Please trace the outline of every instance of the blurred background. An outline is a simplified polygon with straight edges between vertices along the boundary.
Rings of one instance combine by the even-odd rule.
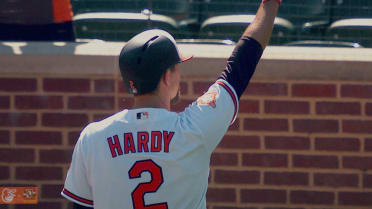
[[[259,5],[260,1],[256,0],[73,0],[69,1],[73,14],[71,20],[72,24],[71,29],[65,28],[59,30],[71,30],[64,36],[68,41],[75,40],[97,39],[108,41],[126,41],[135,34],[148,28],[160,28],[172,33],[179,42],[186,43],[200,43],[233,44],[238,40],[244,29],[253,19]],[[276,45],[352,47],[372,47],[372,0],[286,0],[284,5],[280,8],[270,45]],[[11,14],[10,10],[19,10],[19,5],[23,0],[4,0],[0,9],[0,24]],[[24,9],[23,14],[35,9],[30,6],[29,10]],[[42,5],[46,0],[38,0]],[[75,38],[70,38],[72,30]],[[42,39],[39,35],[35,39]],[[63,36],[56,39],[63,40]],[[58,7],[53,9],[58,10],[62,6]],[[44,12],[46,7],[44,3]]]

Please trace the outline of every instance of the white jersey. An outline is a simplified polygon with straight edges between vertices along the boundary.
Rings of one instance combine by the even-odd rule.
[[[208,186],[209,168],[211,154],[225,134],[230,123],[234,122],[238,109],[238,103],[237,96],[233,88],[224,80],[217,80],[205,94],[180,113],[170,112],[164,109],[156,108],[147,108],[124,110],[102,121],[90,124],[83,130],[73,152],[72,162],[67,175],[62,195],[68,199],[81,205],[98,209],[143,209],[147,208],[156,209],[206,209],[206,194]]]

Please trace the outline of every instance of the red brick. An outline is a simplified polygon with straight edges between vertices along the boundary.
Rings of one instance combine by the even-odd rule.
[[[233,124],[230,125],[228,129],[228,131],[238,131],[239,130],[240,122],[240,118],[236,118],[236,119]]]
[[[61,199],[63,198],[61,194],[60,194],[64,186],[63,184],[43,184],[41,187],[41,198],[48,198],[57,199]]]
[[[238,157],[236,153],[221,153],[213,152],[211,158],[211,165],[216,166],[237,166],[238,164]]]
[[[259,209],[255,207],[238,207],[224,206],[214,206],[213,209]],[[210,207],[209,209],[211,209]],[[276,209],[278,209],[277,207]]]
[[[100,121],[105,119],[115,114],[116,113],[105,113],[103,114],[94,114],[93,116],[93,120],[96,121]]]
[[[9,131],[5,131],[1,130],[0,133],[0,144],[9,144],[10,142],[10,133]]]
[[[269,167],[287,167],[288,165],[288,158],[287,154],[251,154],[245,153],[247,154],[243,154],[243,165],[246,166]]]
[[[315,133],[337,133],[339,129],[338,122],[337,120],[327,120],[309,119],[294,119],[293,122],[294,131],[296,132]]]
[[[293,167],[310,168],[338,168],[338,158],[335,156],[314,155],[313,155],[294,155],[293,158]]]
[[[30,205],[32,204],[26,205],[15,205],[15,209],[62,209],[62,202],[47,202],[39,201],[38,204]],[[70,208],[72,208],[71,206]]]
[[[244,94],[250,95],[263,96],[287,96],[288,94],[288,88],[287,84],[283,83],[250,83],[247,88]]]
[[[117,81],[118,85],[118,91],[121,93],[128,93],[125,88],[124,84],[122,80],[119,80]]]
[[[8,166],[0,166],[0,180],[6,180],[10,178],[10,170]]]
[[[361,104],[357,102],[317,102],[316,105],[316,113],[322,115],[360,115],[361,113]]]
[[[64,78],[45,78],[43,81],[43,90],[47,92],[89,92],[90,90],[90,80],[88,79],[84,79]]]
[[[343,132],[348,133],[366,133],[371,134],[372,132],[372,120],[344,120],[342,126],[343,124]]]
[[[241,202],[246,203],[286,203],[287,200],[286,195],[286,191],[284,190],[261,189],[242,189],[241,192]]]
[[[330,151],[360,151],[360,140],[357,138],[345,138],[347,137],[341,138],[335,138],[337,137],[330,138],[322,137],[318,137],[316,138],[315,139],[315,149],[317,150]]]
[[[62,180],[63,176],[62,175],[63,171],[62,167],[50,167],[52,166],[44,167],[39,166],[37,167],[27,167],[21,166],[23,167],[16,167],[16,179],[19,180]]]
[[[359,178],[357,174],[341,174],[323,173],[315,173],[314,176],[314,185],[318,186],[335,187],[358,187],[359,182]]]
[[[180,82],[180,91],[181,95],[187,95],[188,93],[188,84],[185,82]]]
[[[240,100],[239,103],[239,113],[259,113],[259,101],[253,100]]]
[[[372,98],[372,93],[371,95],[372,89],[372,85],[355,85],[350,84],[346,85],[342,85],[341,90],[341,95],[342,97],[359,98]]]
[[[0,153],[1,159],[0,157],[0,162],[13,163],[31,163],[35,161],[35,154],[34,149],[23,149],[19,148],[15,149],[5,148],[0,148]]]
[[[184,111],[186,107],[188,107],[193,101],[194,100],[186,99],[180,99],[178,103],[173,105],[171,105],[171,111],[180,112]]]
[[[215,170],[214,177],[214,181],[219,184],[259,184],[260,180],[260,172],[258,171],[242,171],[222,170]]]
[[[362,206],[372,206],[372,192],[340,192],[339,195],[339,204],[342,205]]]
[[[40,159],[40,163],[70,163],[71,161],[72,154],[72,150],[65,150],[57,149],[53,149],[51,150],[40,150],[39,153]]]
[[[10,107],[10,97],[8,96],[0,96],[0,109],[9,109]]]
[[[265,207],[262,209],[306,209],[304,208],[294,208],[280,207]],[[326,208],[321,208],[324,209]]]
[[[304,208],[294,208],[280,207],[265,207],[262,209],[306,209]],[[326,208],[321,208],[324,209]]]
[[[279,101],[267,100],[269,101],[265,101],[264,106],[265,104],[265,113],[270,114],[309,114],[310,110],[310,107],[309,102],[289,101]]]
[[[372,169],[372,157],[367,157],[349,156],[344,156],[343,159],[343,166],[344,168],[348,168],[364,170]]]
[[[75,132],[69,132],[68,137],[69,145],[75,145],[80,135],[80,132],[79,132],[73,131]]]
[[[124,97],[119,99],[118,100],[118,105],[120,109],[128,109],[133,107],[134,103],[134,99],[131,97]]]
[[[0,126],[22,127],[35,126],[36,124],[37,119],[37,115],[33,113],[17,113],[11,112],[9,113],[0,113]]]
[[[264,175],[264,184],[271,185],[286,185],[290,186],[299,185],[304,185],[304,186],[309,184],[309,174],[305,173],[297,172],[265,172]]]
[[[335,202],[335,194],[332,192],[328,192],[308,191],[302,191],[299,190],[295,191],[291,191],[290,194],[290,202],[296,204],[301,204],[320,205],[333,205]]]
[[[114,92],[115,88],[115,81],[112,79],[97,79],[99,80],[94,80],[94,91],[98,93],[110,93]]]
[[[292,89],[292,95],[295,97],[336,97],[336,86],[331,84],[293,84]]]
[[[367,138],[366,137],[365,142],[364,148],[366,152],[372,152],[372,138]]]
[[[208,88],[215,82],[213,81],[208,81],[204,82],[200,81],[194,81],[193,83],[192,90],[193,88],[193,93],[197,95],[201,95],[205,93],[206,91],[207,93]]]
[[[372,114],[372,103],[367,103],[365,107],[366,107],[365,110],[366,108],[365,112],[366,110],[366,115],[371,116]]]
[[[114,107],[115,102],[114,97],[95,97],[77,96],[73,96],[68,98],[68,107],[69,109],[78,110],[112,110]]]
[[[5,92],[31,92],[36,91],[37,87],[37,83],[36,79],[30,78],[0,78],[0,92],[4,91]]]
[[[288,121],[287,119],[264,119],[252,118],[248,118],[244,120],[244,130],[253,131],[288,131],[289,128]]]
[[[310,139],[307,137],[287,136],[266,136],[265,139],[265,148],[268,149],[288,150],[309,150],[310,148]]]
[[[62,136],[61,132],[37,131],[17,131],[15,135],[16,137],[16,144],[38,145],[58,145],[62,144]]]
[[[364,174],[363,177],[363,188],[372,188],[372,174]]]
[[[42,116],[42,125],[48,127],[81,127],[87,124],[88,122],[88,117],[86,114],[70,113],[44,113]]]
[[[224,137],[218,146],[219,148],[238,149],[256,149],[260,147],[260,140],[259,136],[245,136],[229,135],[225,135]]]
[[[223,188],[213,188],[209,187],[207,192],[206,197],[208,200],[208,202],[236,202],[236,193],[235,189]]]
[[[15,107],[18,109],[62,109],[63,107],[63,97],[61,96],[16,96],[15,99]]]

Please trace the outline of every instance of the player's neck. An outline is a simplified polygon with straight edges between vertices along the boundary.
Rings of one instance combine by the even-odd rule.
[[[135,96],[134,99],[134,104],[133,109],[140,108],[163,108],[169,110],[170,110],[170,103],[169,99],[166,98],[156,94],[147,94],[145,95]]]

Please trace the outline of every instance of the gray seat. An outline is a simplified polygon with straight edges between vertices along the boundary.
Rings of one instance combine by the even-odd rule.
[[[230,40],[226,40],[210,39],[178,39],[175,41],[179,44],[201,44],[206,45],[204,44],[221,45],[232,45],[236,44],[236,43]]]
[[[291,42],[284,45],[286,46],[290,46],[309,47],[328,47],[347,48],[363,48],[360,44],[352,42],[336,41],[331,41],[313,40],[302,40],[304,41],[299,41]]]
[[[227,15],[238,14],[255,14],[259,6],[260,2],[256,0],[201,0],[201,6],[200,4],[201,10],[202,20],[215,16]]]
[[[219,16],[210,18],[203,22],[201,26],[200,37],[208,39],[218,39],[227,40],[238,41],[245,29],[254,19],[256,15],[226,15],[224,16]],[[275,45],[279,45],[293,40],[294,27],[292,23],[285,19],[281,18],[276,18],[274,24],[274,28],[270,44]]]
[[[362,46],[367,47],[372,47],[372,18],[356,18],[354,19],[347,19],[339,20],[335,22],[328,28],[327,33],[328,39],[331,40],[346,41],[357,42],[361,44]]]
[[[194,4],[190,4],[190,0],[134,0],[70,0],[75,14],[78,14],[92,12],[123,12],[138,13],[145,9],[149,9],[151,8],[154,13],[169,16],[173,18],[178,19],[178,17],[183,18],[193,12],[193,8]]]
[[[162,15],[153,14],[149,17],[141,13],[125,13],[108,12],[104,13],[87,13],[74,16],[74,26],[77,39],[97,39],[109,41],[128,41],[132,37],[138,33],[147,29],[154,28],[162,29],[167,31],[175,36],[179,35],[176,21],[169,17]]]

